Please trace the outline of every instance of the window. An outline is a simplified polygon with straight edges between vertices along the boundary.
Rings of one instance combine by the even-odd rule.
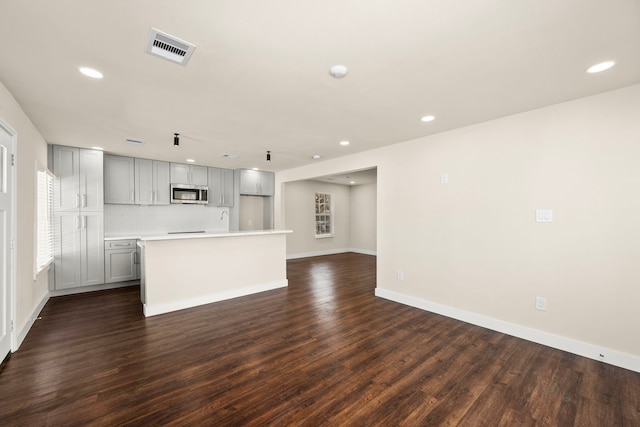
[[[333,237],[334,232],[333,221],[333,216],[332,195],[325,193],[315,193],[315,232],[316,238]]]
[[[54,257],[53,226],[53,198],[54,176],[46,169],[37,169],[36,208],[36,244],[35,271],[34,276],[36,276],[46,269],[53,261]]]

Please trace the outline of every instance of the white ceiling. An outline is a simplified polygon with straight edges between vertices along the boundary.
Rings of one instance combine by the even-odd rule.
[[[200,164],[225,167],[256,167],[275,171],[312,163],[313,153],[328,159],[439,132],[617,88],[640,83],[640,2],[636,0],[258,0],[104,1],[68,0],[0,0],[0,80],[8,88],[48,142],[85,147],[100,146],[110,153],[183,162],[190,157]],[[198,46],[187,66],[182,67],[143,52],[152,26]],[[614,68],[598,75],[586,75],[584,69],[608,58],[618,61]],[[83,65],[99,69],[106,77],[94,81],[76,72]],[[348,76],[334,80],[327,71],[334,64],[348,65]],[[127,136],[147,141],[142,147],[123,144]],[[174,132],[182,134],[179,149],[172,146]],[[430,124],[418,120],[426,113],[437,116]],[[223,154],[239,154],[236,160],[222,159]],[[265,150],[272,151],[272,162],[265,162]],[[352,141],[348,148],[337,145],[340,140]]]

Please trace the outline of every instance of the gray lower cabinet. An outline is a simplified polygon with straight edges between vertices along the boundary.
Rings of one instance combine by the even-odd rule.
[[[64,211],[54,213],[54,255],[55,289],[64,289],[104,284],[104,255],[103,212],[68,212]]]
[[[137,251],[136,240],[118,240],[116,241],[104,241],[104,254],[105,260],[104,264],[105,274],[105,283],[121,282],[139,279],[138,253]]]

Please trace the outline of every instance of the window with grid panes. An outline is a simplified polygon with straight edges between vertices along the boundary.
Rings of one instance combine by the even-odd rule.
[[[334,235],[333,218],[333,214],[332,195],[328,193],[315,193],[315,234],[316,238],[332,237]]]

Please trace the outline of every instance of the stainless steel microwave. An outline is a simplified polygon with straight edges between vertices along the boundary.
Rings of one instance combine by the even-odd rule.
[[[170,188],[171,194],[170,193],[171,199],[170,200],[172,204],[201,204],[205,205],[208,204],[208,186],[198,185],[176,184],[171,184]]]

